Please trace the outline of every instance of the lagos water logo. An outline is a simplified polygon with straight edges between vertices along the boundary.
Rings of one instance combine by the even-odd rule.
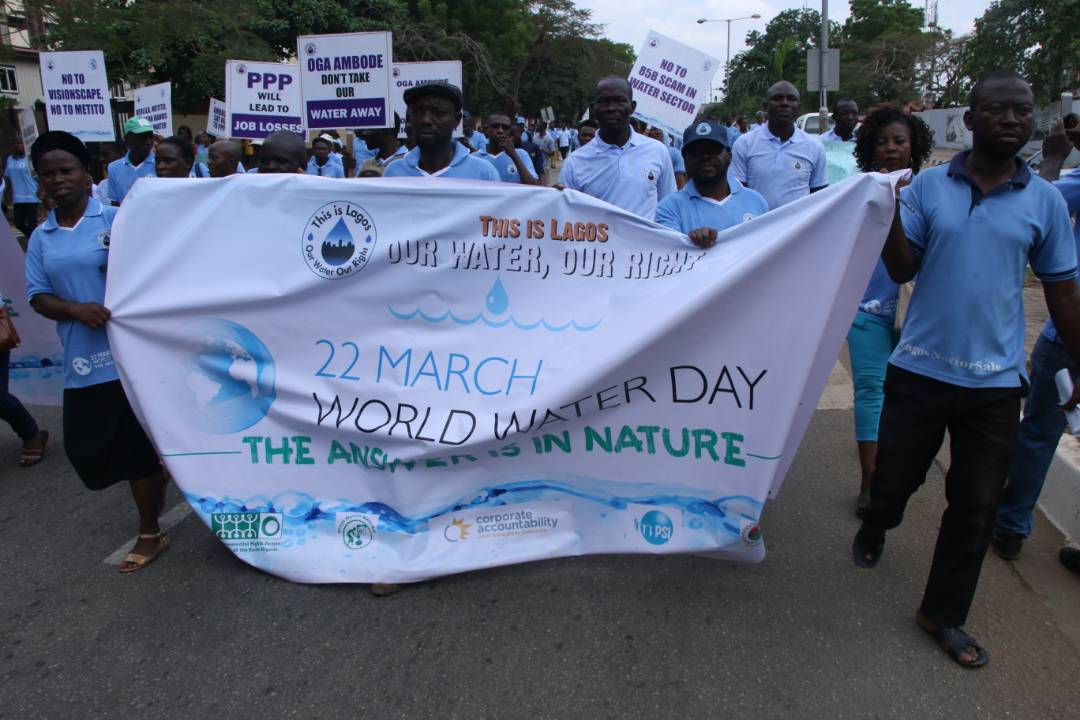
[[[302,255],[310,270],[322,279],[341,279],[356,274],[366,266],[375,249],[377,242],[377,232],[368,212],[358,205],[347,201],[335,201],[322,206],[311,216],[304,229],[301,241]]]
[[[640,519],[635,521],[636,527],[646,541],[653,545],[662,545],[667,543],[672,537],[674,533],[674,526],[669,516],[662,511],[654,510],[646,513]]]
[[[697,126],[695,131],[698,136],[706,136],[710,134],[712,130],[709,124],[704,121]]]

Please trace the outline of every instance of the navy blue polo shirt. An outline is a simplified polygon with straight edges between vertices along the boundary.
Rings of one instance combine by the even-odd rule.
[[[963,387],[1017,387],[1026,376],[1024,347],[1025,329],[1022,289],[1027,264],[1043,282],[1059,282],[1077,277],[1077,257],[1064,198],[1051,184],[1032,174],[1026,164],[1017,160],[1017,170],[1011,179],[985,195],[972,180],[965,162],[970,152],[956,154],[951,163],[922,171],[901,198],[901,217],[905,234],[920,262],[918,277],[898,346],[889,362],[914,373]]]

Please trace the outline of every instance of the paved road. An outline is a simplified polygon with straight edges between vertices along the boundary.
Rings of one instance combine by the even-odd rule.
[[[969,626],[992,652],[991,664],[981,672],[964,671],[947,660],[912,622],[942,508],[940,469],[934,469],[902,529],[890,534],[885,558],[875,571],[860,570],[849,560],[856,472],[850,409],[819,409],[779,499],[767,506],[764,527],[769,556],[759,565],[732,564],[693,557],[595,557],[550,561],[457,576],[413,586],[392,597],[374,598],[361,586],[299,586],[279,580],[239,563],[192,514],[172,528],[173,547],[156,565],[129,577],[102,563],[130,536],[134,513],[122,487],[95,494],[83,490],[58,450],[30,472],[13,469],[18,444],[6,434],[0,440],[0,656],[0,719],[183,718],[194,717],[571,718],[763,717],[768,718],[1077,718],[1080,714],[1080,582],[1057,565],[1054,555],[1061,540],[1044,521],[1016,567],[989,557]],[[843,405],[844,373],[839,366],[821,406]],[[58,432],[58,411],[41,410],[42,424]]]

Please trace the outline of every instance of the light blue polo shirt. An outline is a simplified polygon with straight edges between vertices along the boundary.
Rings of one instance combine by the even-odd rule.
[[[844,142],[855,143],[856,139],[856,133],[853,131],[851,138],[846,141],[835,132],[835,127],[831,128],[825,133],[820,138],[822,142],[826,142],[830,141],[835,142]]]
[[[680,150],[670,146],[667,147],[672,163],[674,173],[681,173],[686,174],[685,161]]]
[[[129,160],[129,154],[110,163],[108,167],[108,176],[106,186],[108,196],[113,202],[121,203],[126,195],[137,179],[144,177],[156,177],[155,157],[152,151],[145,160],[137,166],[132,165]]]
[[[1078,255],[1080,255],[1080,170],[1075,170],[1071,173],[1063,177],[1054,184],[1064,198],[1073,223],[1074,240]],[[1061,342],[1051,319],[1048,318],[1042,334],[1054,342]]]
[[[311,157],[307,165],[306,174],[334,178],[344,178],[344,171],[342,165],[334,162],[329,158],[323,167],[318,165],[315,158]]]
[[[23,157],[8,156],[4,176],[11,186],[13,203],[20,204],[38,204],[39,200],[37,196],[38,184],[31,171],[29,160],[24,153]]]
[[[353,143],[353,154],[358,166],[363,164],[366,160],[376,156],[378,153],[378,148],[369,148],[364,140],[358,136],[354,136]]]
[[[772,134],[767,124],[763,124],[756,131],[739,136],[732,149],[731,173],[746,186],[759,192],[764,196],[771,209],[775,209],[807,195],[813,190],[828,186],[825,152],[820,141],[795,127],[792,136],[784,143]]]
[[[985,195],[972,182],[965,163],[970,151],[957,154],[950,164],[922,170],[901,199],[901,217],[906,236],[920,262],[917,281],[898,346],[889,361],[895,366],[947,383],[967,387],[1018,387],[1026,376],[1024,347],[1025,329],[1022,290],[1027,264],[1043,282],[1065,281],[1077,277],[1077,253],[1064,198],[1051,184],[1032,174],[1026,164],[1017,160],[1017,171],[1009,181]]]
[[[31,235],[28,246],[25,267],[28,300],[42,293],[52,294],[63,300],[82,303],[93,302],[104,304],[110,232],[118,208],[106,207],[91,197],[83,216],[74,228],[60,228],[57,223],[55,210],[50,212],[45,220]],[[118,379],[105,328],[92,329],[76,321],[57,321],[57,329],[64,351],[64,388],[81,388]]]
[[[681,190],[667,196],[658,204],[655,221],[659,224],[685,234],[702,227],[710,227],[720,231],[750,220],[767,212],[767,203],[759,193],[745,187],[729,176],[728,180],[730,193],[722,202],[702,196],[697,189],[693,180],[688,181]]]
[[[493,156],[485,150],[479,150],[474,153],[474,157],[481,158],[491,163],[495,168],[502,182],[517,183],[523,182],[513,161],[505,151]],[[516,154],[532,178],[537,178],[532,160],[525,151],[519,148],[515,148]]]
[[[488,146],[488,139],[480,130],[474,130],[472,134],[467,139],[470,146],[476,151],[487,150]]]
[[[500,178],[492,164],[480,158],[473,157],[463,144],[454,142],[455,154],[449,165],[436,173],[427,173],[419,167],[420,151],[419,146],[407,153],[401,159],[387,165],[383,177],[432,177],[436,176],[499,182]]]
[[[560,172],[559,182],[568,188],[580,191],[645,218],[654,218],[659,200],[677,191],[671,157],[664,144],[631,130],[630,136],[624,146],[607,144],[598,132],[592,140],[567,157]]]

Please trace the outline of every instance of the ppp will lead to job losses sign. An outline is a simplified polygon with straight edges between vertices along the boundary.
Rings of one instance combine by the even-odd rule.
[[[226,95],[228,135],[233,138],[264,139],[271,133],[282,130],[303,134],[298,70],[297,65],[265,62],[230,60],[226,64]]]
[[[637,105],[634,116],[677,137],[694,121],[700,106],[706,102],[708,89],[720,62],[715,58],[651,30],[645,40],[629,78]]]
[[[111,141],[115,139],[112,115],[110,111],[110,96],[103,52],[94,51],[44,52],[39,53],[40,72],[46,103],[48,129],[66,131],[85,141]]]
[[[392,41],[390,32],[374,32],[297,37],[297,55],[299,59],[305,123],[308,129],[336,128],[381,128],[390,126],[390,83],[392,60]]]

